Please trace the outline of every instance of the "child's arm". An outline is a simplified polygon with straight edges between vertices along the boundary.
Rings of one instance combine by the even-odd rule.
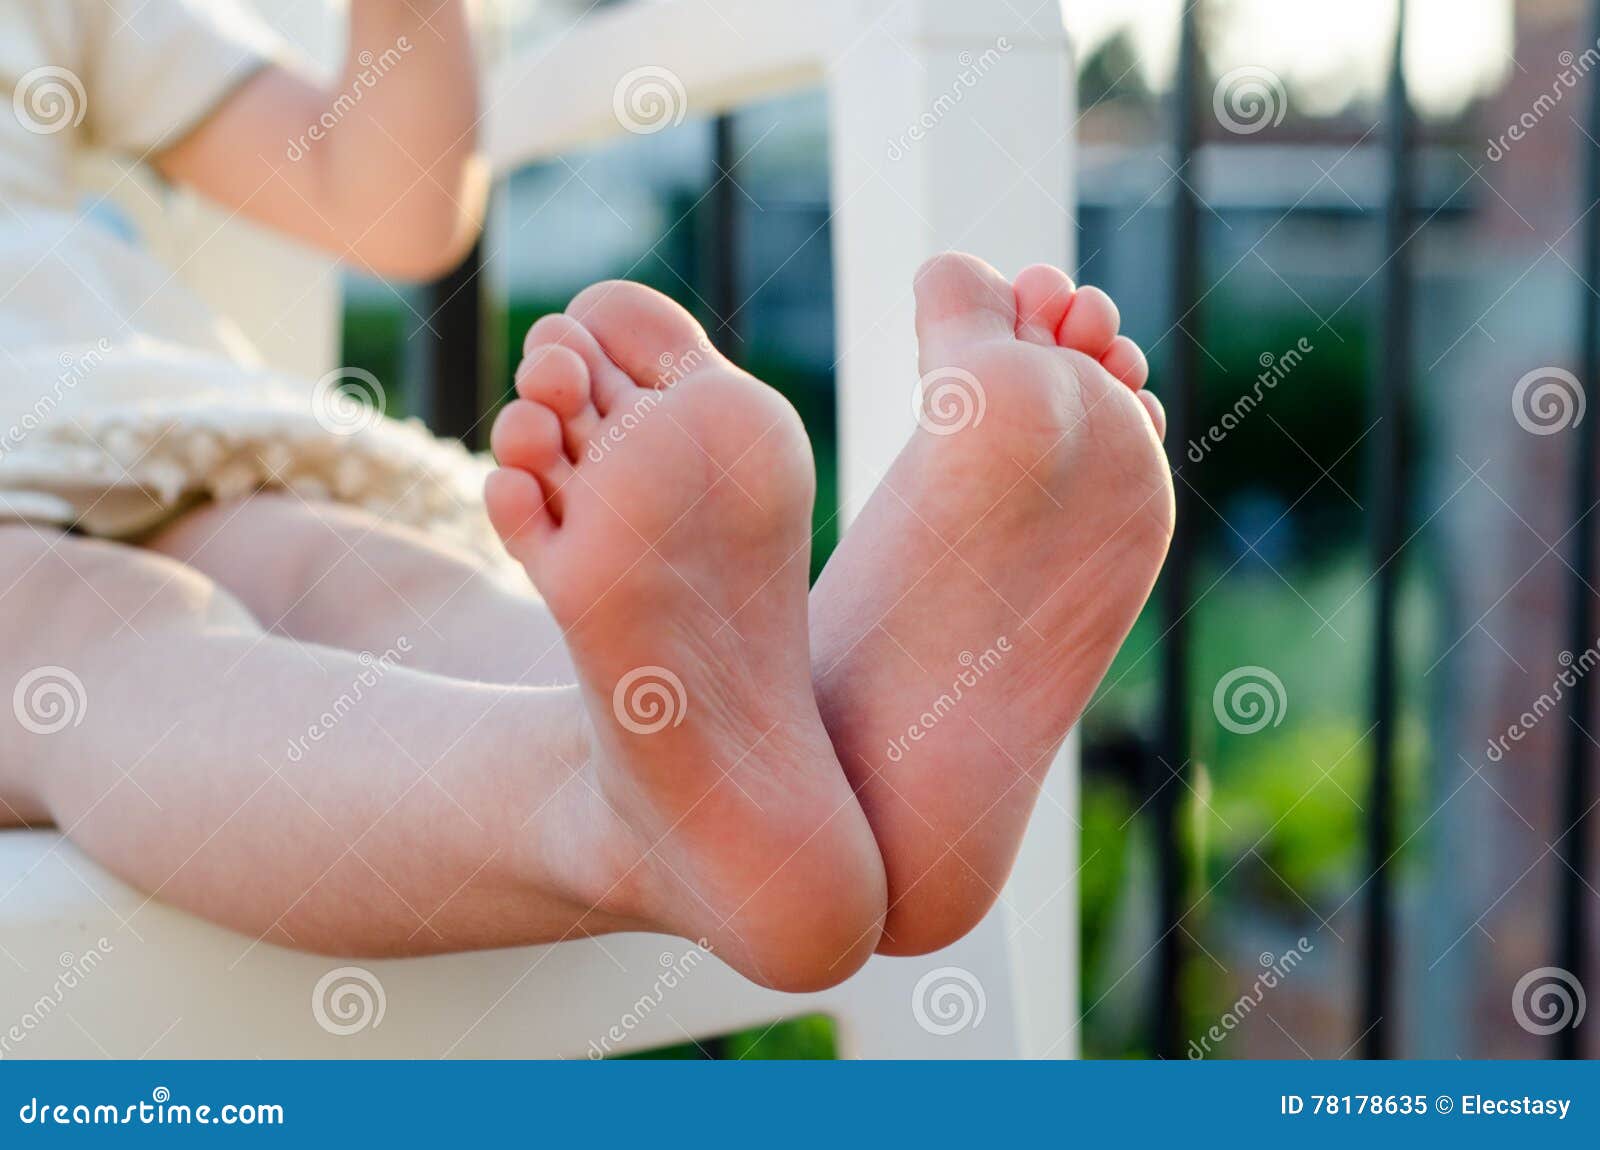
[[[325,91],[284,67],[269,66],[241,86],[198,127],[153,159],[161,173],[240,213],[385,276],[426,279],[448,270],[467,252],[481,225],[489,178],[476,148],[478,109],[475,65],[462,0],[352,0],[347,54],[341,78]]]

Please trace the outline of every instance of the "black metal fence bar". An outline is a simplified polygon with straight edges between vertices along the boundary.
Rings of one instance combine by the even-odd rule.
[[[1158,942],[1152,1044],[1158,1057],[1184,1057],[1184,1014],[1181,990],[1187,936],[1181,922],[1189,889],[1187,857],[1180,816],[1187,790],[1183,778],[1190,760],[1190,632],[1188,617],[1192,596],[1193,500],[1181,473],[1184,444],[1188,441],[1200,368],[1198,349],[1200,282],[1199,255],[1199,205],[1193,161],[1200,136],[1196,97],[1199,57],[1197,3],[1189,3],[1183,15],[1173,101],[1175,124],[1175,171],[1171,287],[1174,328],[1162,396],[1168,415],[1167,451],[1175,472],[1176,526],[1161,586],[1161,612],[1165,635],[1159,746],[1152,783],[1156,790],[1151,804],[1158,873],[1158,925],[1164,932]]]
[[[486,341],[489,330],[484,288],[485,251],[481,240],[457,269],[425,288],[424,316],[428,324],[423,333],[426,418],[431,428],[440,435],[458,438],[474,449],[483,446],[487,438],[487,423],[483,418],[487,368]]]
[[[710,282],[702,287],[713,313],[709,333],[714,344],[736,363],[742,358],[737,317],[740,307],[739,294],[741,258],[741,218],[737,197],[741,194],[735,180],[736,152],[736,120],[733,114],[723,114],[713,121],[711,189],[708,201],[712,215],[708,249],[701,260]],[[736,1060],[740,1055],[728,1037],[719,1037],[700,1044],[703,1056],[715,1060]]]
[[[712,340],[730,358],[738,362],[743,356],[739,317],[742,305],[738,297],[741,261],[741,214],[738,201],[741,194],[737,181],[736,167],[738,162],[736,120],[732,114],[724,114],[715,120],[713,128],[713,187],[710,199],[713,215],[709,268],[712,278],[709,300],[715,315],[711,333]]]
[[[1383,229],[1384,274],[1381,296],[1381,368],[1375,380],[1371,483],[1372,549],[1376,573],[1374,643],[1372,653],[1372,768],[1367,815],[1368,880],[1365,919],[1360,1030],[1366,1057],[1377,1059],[1394,1055],[1393,980],[1394,961],[1392,864],[1396,848],[1395,743],[1399,689],[1395,630],[1397,598],[1402,570],[1403,529],[1408,496],[1407,442],[1413,301],[1412,248],[1411,118],[1404,64],[1405,0],[1399,0],[1387,101],[1387,152],[1390,174]]]
[[[1560,855],[1564,862],[1558,913],[1558,949],[1560,965],[1581,980],[1590,972],[1589,932],[1594,904],[1588,877],[1591,863],[1589,811],[1596,801],[1595,767],[1589,733],[1593,697],[1587,676],[1579,674],[1571,691],[1562,786]],[[1595,644],[1597,613],[1594,592],[1596,522],[1591,510],[1596,500],[1597,428],[1593,412],[1576,426],[1577,446],[1572,485],[1573,515],[1569,649],[1574,658]],[[1584,282],[1579,285],[1582,315],[1580,369],[1586,390],[1600,383],[1600,317],[1590,286],[1600,282],[1600,222],[1592,207],[1600,198],[1600,148],[1593,143],[1600,135],[1600,85],[1592,85],[1587,119],[1583,192]],[[1581,1026],[1569,1026],[1556,1032],[1556,1052],[1562,1058],[1582,1058],[1584,1047]],[[1592,34],[1600,37],[1600,0],[1591,3]]]

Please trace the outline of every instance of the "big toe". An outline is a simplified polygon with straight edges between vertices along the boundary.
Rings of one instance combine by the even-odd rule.
[[[914,282],[917,305],[917,332],[925,350],[973,341],[1014,337],[1017,323],[1016,302],[1012,284],[988,263],[965,253],[946,253],[929,260],[917,271]]]
[[[609,281],[590,286],[573,299],[566,313],[587,328],[610,358],[624,370],[639,387],[668,388],[700,368],[712,364],[727,364],[696,320],[671,298],[643,285],[627,281]]]
[[[1098,287],[1088,286],[1078,290],[1060,325],[1057,337],[1060,346],[1073,349],[1096,359],[1106,355],[1118,334],[1120,326],[1120,313],[1114,301]]]
[[[1014,285],[1017,313],[1017,337],[1042,346],[1056,346],[1056,333],[1073,300],[1075,285],[1065,272],[1051,265],[1039,264],[1028,268],[1018,275]]]

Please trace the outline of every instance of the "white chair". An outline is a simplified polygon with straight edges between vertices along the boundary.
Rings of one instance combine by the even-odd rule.
[[[1071,743],[1054,767],[1015,873],[998,908],[967,938],[945,952],[916,959],[877,959],[838,989],[795,997],[761,990],[677,939],[640,935],[449,957],[347,964],[263,945],[180,913],[117,882],[53,832],[0,832],[0,1057],[571,1057],[647,1049],[819,1012],[837,1019],[843,1053],[867,1058],[1068,1057],[1077,1053],[1076,757]],[[613,110],[619,81],[637,69],[665,70],[696,117],[786,90],[825,85],[830,102],[843,480],[848,509],[858,508],[910,429],[915,357],[909,276],[927,254],[957,246],[980,252],[1011,274],[1035,259],[1067,260],[1071,245],[1071,62],[1059,12],[1048,4],[1026,19],[1011,5],[949,0],[667,0],[609,9],[578,24],[554,48],[508,59],[488,88],[489,146],[499,173],[623,131]],[[337,364],[338,280],[330,266],[234,222],[218,235],[213,212],[185,200],[156,217],[146,197],[131,198],[151,243],[164,246],[189,282],[234,317],[274,363],[316,376]],[[318,5],[262,5],[263,13],[317,55],[337,40],[336,18]]]

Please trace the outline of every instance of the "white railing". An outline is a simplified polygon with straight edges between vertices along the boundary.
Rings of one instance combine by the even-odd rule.
[[[711,115],[785,90],[822,85],[829,97],[842,479],[847,512],[859,507],[910,431],[916,364],[910,276],[925,257],[948,247],[972,249],[1012,274],[1031,261],[1071,262],[1071,62],[1058,10],[1048,4],[1026,19],[1009,4],[952,0],[661,0],[600,12],[555,40],[503,61],[487,89],[488,145],[499,174],[627,131],[615,108],[620,84],[640,68],[670,75],[690,116]],[[316,1024],[312,991],[338,963],[253,943],[153,902],[108,876],[52,833],[0,831],[0,1037],[14,1020],[35,1019],[11,1056],[217,1056],[580,1056],[628,1013],[682,943],[644,935],[446,958],[364,963],[386,989],[384,1023],[345,1037]],[[816,996],[786,997],[756,988],[710,962],[608,1049],[637,1049],[820,1010],[838,1017],[847,1053],[915,1057],[1071,1056],[1077,1052],[1076,745],[1070,742],[1051,774],[1013,877],[998,908],[966,939],[938,956],[874,960],[846,985]],[[218,238],[214,221],[184,207],[170,221],[207,237],[203,245],[168,236],[192,283],[216,295],[281,362],[303,368],[326,356],[338,285],[325,265],[263,247],[261,237]],[[912,995],[936,990],[928,978],[942,967],[960,967],[983,986],[984,1020],[943,1036],[913,1009]],[[110,951],[41,1022],[37,1002],[54,986],[62,956],[80,956],[106,938]],[[301,6],[261,5],[269,19],[297,8],[297,38],[312,37]],[[274,267],[272,275],[238,277],[239,266]]]

